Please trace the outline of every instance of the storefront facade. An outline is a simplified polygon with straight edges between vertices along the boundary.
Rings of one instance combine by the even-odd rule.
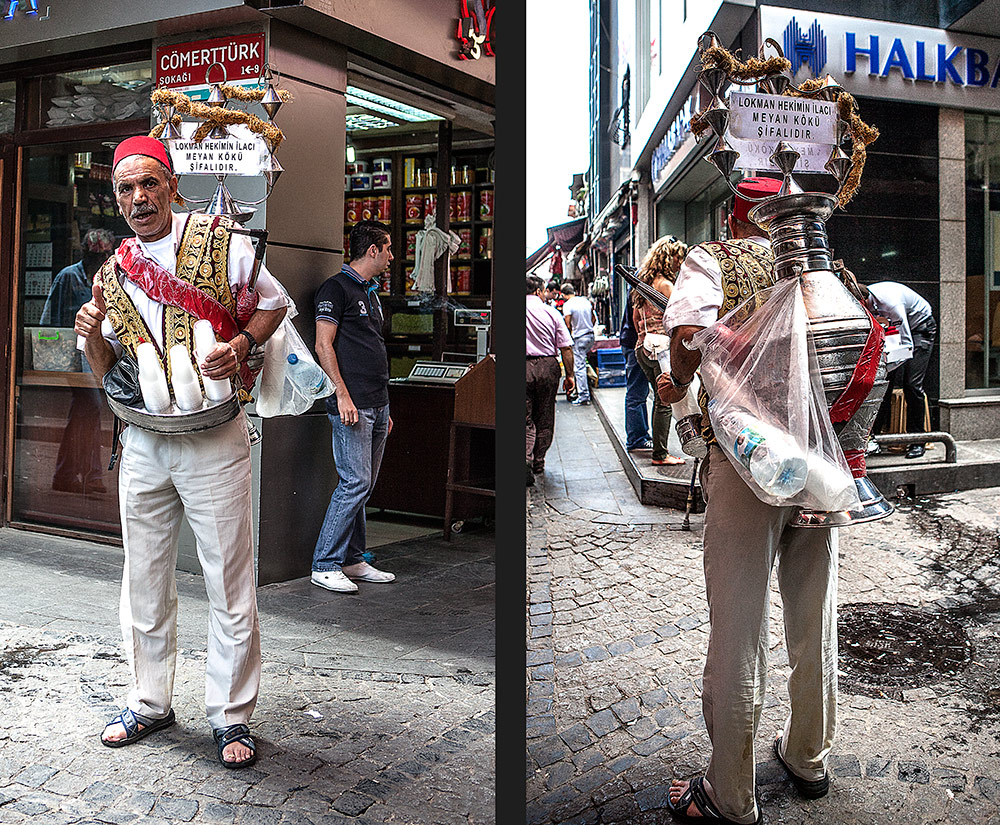
[[[158,121],[148,102],[153,85],[186,71],[196,85],[209,67],[189,58],[162,59],[188,44],[221,41],[254,72],[267,64],[294,98],[274,118],[286,139],[277,156],[285,172],[247,225],[269,230],[267,266],[284,284],[300,309],[296,326],[310,345],[314,338],[312,295],[318,286],[340,268],[353,215],[347,211],[353,197],[390,226],[397,263],[383,286],[393,376],[403,376],[417,359],[440,360],[446,352],[475,357],[476,332],[452,324],[454,306],[489,307],[492,296],[492,180],[494,59],[461,60],[455,33],[460,4],[444,0],[426,3],[390,2],[328,16],[328,4],[174,0],[134,7],[52,0],[35,14],[33,3],[17,3],[0,37],[0,325],[10,331],[2,360],[3,524],[118,542],[116,472],[108,472],[112,419],[96,383],[75,350],[71,319],[84,297],[66,285],[88,276],[94,249],[117,244],[130,234],[115,206],[109,178],[113,146],[125,136],[147,132]],[[307,573],[316,534],[335,482],[326,416],[318,408],[298,418],[255,419],[264,439],[254,451],[260,581],[264,583]],[[463,212],[436,210],[438,226],[467,234],[464,254],[436,266],[434,299],[413,295],[405,206],[408,196],[430,196]],[[365,178],[352,183],[345,176],[348,141],[360,159],[389,159],[378,190]],[[216,180],[184,175],[180,191],[190,199],[210,197]],[[234,196],[247,201],[263,197],[263,181],[229,179]],[[423,189],[404,176],[404,166],[446,171]],[[196,569],[193,539],[182,534],[179,567]]]
[[[691,244],[722,234],[729,192],[712,165],[702,161],[710,146],[690,133],[690,116],[708,102],[697,82],[697,35],[713,28],[728,47],[752,55],[770,37],[797,57],[795,81],[830,73],[857,99],[863,119],[881,129],[880,138],[870,147],[861,190],[846,210],[840,210],[827,222],[831,248],[866,283],[889,279],[907,284],[931,302],[940,332],[926,382],[933,424],[961,439],[992,437],[1000,425],[1000,320],[994,324],[1000,293],[1000,245],[998,158],[998,64],[1000,24],[975,24],[973,15],[947,29],[859,17],[847,17],[799,8],[723,3],[698,11],[704,19],[678,21],[685,47],[670,82],[662,75],[652,94],[665,104],[660,110],[651,99],[636,122],[633,177],[640,178],[639,256],[656,237],[671,233]],[[977,33],[962,32],[963,21]]]

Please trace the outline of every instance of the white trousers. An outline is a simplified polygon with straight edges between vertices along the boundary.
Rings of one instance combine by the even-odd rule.
[[[120,510],[125,556],[120,612],[124,648],[134,679],[126,705],[135,712],[155,718],[164,717],[171,707],[176,659],[177,592],[175,574],[178,535],[183,515],[194,531],[210,607],[206,675],[206,713],[213,728],[248,722],[256,703],[260,678],[260,648],[251,523],[251,475],[249,441],[243,413],[232,421],[202,432],[164,437],[129,425],[124,434],[119,480]]]
[[[782,736],[783,759],[803,780],[821,779],[836,731],[837,669],[837,529],[788,527],[798,508],[766,506],[750,491],[717,445],[712,445],[701,476],[707,503],[704,534],[704,564],[710,615],[710,636],[703,683],[703,711],[713,750],[707,773],[720,812],[733,821],[747,823],[755,821],[755,736],[765,699],[771,571],[777,561],[777,578],[782,600],[786,643],[791,673],[788,682],[790,712]]]

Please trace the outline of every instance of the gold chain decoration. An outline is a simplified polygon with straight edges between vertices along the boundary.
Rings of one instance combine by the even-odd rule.
[[[728,77],[745,83],[758,82],[768,75],[790,69],[791,63],[787,58],[776,56],[765,59],[753,57],[744,62],[722,46],[713,46],[702,53],[702,69],[718,68],[726,72]],[[703,116],[705,109],[691,117],[691,130],[697,138],[710,126]]]
[[[769,75],[791,69],[791,63],[787,58],[779,56],[763,59],[754,56],[744,62],[722,46],[712,46],[703,53],[702,62],[703,68],[719,68],[724,70],[731,79],[744,82],[758,81]]]
[[[879,130],[863,121],[859,115],[856,101],[847,91],[834,92],[839,117],[847,122],[852,144],[851,158],[852,168],[838,195],[838,204],[842,209],[850,202],[858,191],[866,159],[866,147],[879,137]],[[746,83],[758,82],[768,75],[792,69],[788,58],[777,56],[765,59],[753,57],[743,62],[722,46],[714,46],[704,51],[702,58],[702,69],[717,68],[724,70],[730,78]],[[784,94],[796,97],[808,97],[824,85],[823,79],[809,78],[801,84],[801,91],[790,85]],[[698,138],[710,125],[703,117],[707,107],[691,118],[691,130]]]
[[[160,88],[152,93],[151,100],[154,105],[172,105],[177,112],[172,119],[175,125],[180,123],[183,115],[189,115],[197,118],[203,122],[192,137],[195,142],[199,142],[205,138],[214,127],[221,125],[229,126],[239,124],[245,125],[252,131],[264,137],[272,151],[276,151],[284,139],[282,131],[272,123],[268,123],[257,116],[245,111],[229,109],[219,106],[210,106],[192,100],[181,92]],[[245,102],[262,100],[265,90],[253,90],[231,85],[222,85],[221,88],[227,100],[234,98]],[[165,127],[165,123],[160,123],[148,134],[157,139]],[[291,93],[286,90],[276,90],[283,103],[292,99]]]

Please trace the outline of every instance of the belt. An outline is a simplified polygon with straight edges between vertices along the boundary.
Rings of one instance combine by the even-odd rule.
[[[554,358],[556,357],[555,353],[550,355],[526,355],[527,360],[535,360],[545,358]]]

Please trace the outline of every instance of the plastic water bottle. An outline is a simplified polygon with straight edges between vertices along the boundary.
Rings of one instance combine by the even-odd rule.
[[[763,491],[781,499],[788,498],[800,492],[805,485],[809,470],[807,457],[800,452],[790,437],[779,430],[759,420],[744,409],[735,408],[723,414],[715,416],[713,423],[721,445],[729,448],[740,463],[748,469],[754,480]],[[709,402],[710,412],[718,402],[713,400]]]
[[[301,360],[295,353],[291,353],[286,357],[289,365],[288,375],[293,384],[306,396],[317,395],[323,391],[327,380],[325,372],[317,365],[311,362]]]

